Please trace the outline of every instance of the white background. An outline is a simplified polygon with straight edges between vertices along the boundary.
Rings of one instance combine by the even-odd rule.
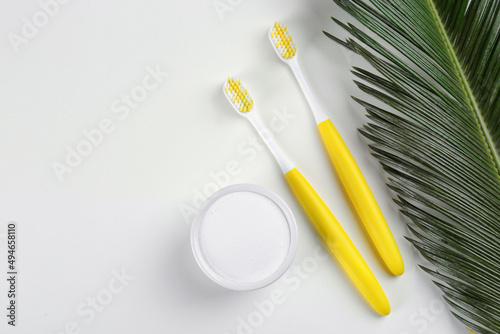
[[[465,329],[447,312],[438,290],[416,265],[423,262],[402,235],[409,235],[384,183],[384,175],[356,130],[366,121],[363,109],[350,99],[350,95],[363,96],[352,82],[349,66],[364,63],[326,38],[320,30],[346,36],[330,19],[331,14],[345,21],[346,16],[329,0],[300,1],[226,0],[214,1],[114,1],[73,0],[53,10],[45,25],[39,2],[1,0],[0,17],[0,250],[1,272],[6,272],[5,232],[8,221],[18,221],[18,315],[16,329],[6,325],[7,285],[3,277],[0,284],[0,333],[307,333],[466,333]],[[203,192],[213,191],[215,174],[223,184],[253,183],[265,186],[282,196],[296,215],[299,231],[299,249],[293,265],[308,274],[292,273],[266,288],[250,292],[232,292],[219,287],[205,277],[195,262],[189,245],[190,215],[186,214]],[[318,244],[303,215],[289,193],[279,168],[268,151],[252,149],[250,142],[255,133],[249,123],[235,114],[222,94],[221,84],[229,74],[240,77],[251,93],[264,123],[275,122],[277,141],[321,195],[347,231],[384,288],[393,308],[389,317],[378,317],[363,301],[333,261],[318,261],[313,257]],[[391,277],[381,265],[341,191],[321,147],[310,110],[289,68],[278,60],[265,34],[275,19],[288,24],[299,48],[299,61],[313,89],[352,152],[373,191],[401,249],[407,269],[402,277]],[[85,137],[83,132],[95,129],[107,118],[113,127],[77,166],[58,178],[53,168],[55,163],[65,164],[68,147],[74,150]],[[120,97],[138,89],[149,68],[169,73],[128,115],[113,112],[112,104],[124,106]],[[43,24],[19,45],[11,40],[23,38],[23,17],[32,22],[34,16]],[[269,306],[270,295],[282,293],[281,303]],[[87,303],[95,299],[102,302],[92,314]],[[121,288],[114,277],[123,271],[127,276]],[[232,175],[226,173],[228,162],[239,166]],[[264,316],[255,303],[268,306]],[[284,123],[277,115],[290,114]]]

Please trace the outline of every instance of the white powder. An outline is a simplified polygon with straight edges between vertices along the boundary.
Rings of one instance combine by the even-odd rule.
[[[273,275],[283,264],[288,255],[292,237],[288,220],[281,208],[269,198],[256,192],[246,191],[240,191],[227,194],[219,198],[209,207],[200,224],[198,237],[201,255],[213,272],[224,280],[239,284],[245,284],[259,282]]]

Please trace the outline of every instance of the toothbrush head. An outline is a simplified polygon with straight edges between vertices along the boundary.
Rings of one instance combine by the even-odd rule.
[[[224,84],[223,87],[224,92],[230,103],[238,113],[244,116],[253,109],[254,101],[248,93],[244,86],[241,84],[240,80],[233,78],[228,77],[228,78]]]
[[[276,21],[269,31],[269,36],[271,43],[280,59],[286,62],[292,60],[297,53],[297,48],[294,42],[293,42],[291,34],[287,30],[286,25],[282,25]]]

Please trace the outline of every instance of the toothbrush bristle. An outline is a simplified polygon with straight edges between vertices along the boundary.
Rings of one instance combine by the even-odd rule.
[[[277,22],[275,22],[271,30],[270,35],[274,45],[280,56],[285,59],[290,59],[294,57],[297,51],[297,47],[292,39],[292,37],[287,30],[286,25],[282,25]]]
[[[254,101],[248,93],[244,86],[241,84],[240,80],[236,80],[235,78],[228,78],[224,86],[224,90],[231,103],[241,112],[244,113],[251,111],[253,107]]]

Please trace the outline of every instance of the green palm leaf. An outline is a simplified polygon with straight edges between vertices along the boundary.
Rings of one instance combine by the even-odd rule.
[[[354,97],[366,110],[369,121],[359,132],[370,140],[370,147],[388,175],[387,186],[394,191],[396,201],[407,220],[412,237],[407,238],[423,256],[433,264],[433,268],[422,267],[433,279],[442,292],[454,315],[469,328],[479,333],[500,333],[500,41],[500,0],[372,0],[368,3],[361,0],[335,0],[333,1],[372,33],[366,33],[353,24],[331,18],[351,35],[345,41],[325,32],[328,37],[360,55],[372,65],[376,72],[354,67],[355,82],[360,89],[384,103],[384,108]]]

